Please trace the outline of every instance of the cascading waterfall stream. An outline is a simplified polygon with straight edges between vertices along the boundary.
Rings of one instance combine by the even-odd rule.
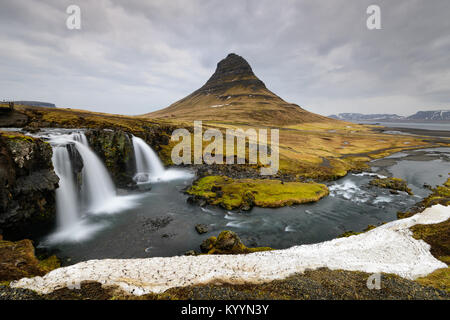
[[[135,152],[136,166],[136,171],[135,180],[140,183],[145,182],[152,180],[156,180],[159,178],[163,177],[165,170],[162,163],[154,151],[140,138],[133,136],[132,139],[133,147]]]
[[[84,166],[83,165],[82,178],[83,183],[81,188],[82,194],[82,203],[87,212],[98,212],[110,201],[116,197],[116,190],[109,174],[104,166],[94,152],[90,150],[90,148],[81,142],[75,141],[75,145],[77,150],[81,156]]]
[[[72,167],[68,151],[65,146],[55,146],[53,149],[53,153],[52,160],[54,167],[56,173],[60,179],[59,183],[59,187],[56,191],[56,203],[58,215],[57,216],[57,225],[59,230],[67,229],[69,227],[75,224],[79,221],[79,212],[77,195],[74,180]]]
[[[56,191],[57,215],[57,231],[48,237],[47,242],[63,242],[80,241],[85,239],[98,230],[104,227],[105,223],[101,223],[89,221],[89,214],[112,213],[128,209],[135,205],[136,195],[117,196],[114,184],[108,172],[102,162],[89,146],[86,136],[81,132],[69,134],[49,134],[47,137],[53,149],[53,155],[52,159],[56,174],[60,177],[59,187]],[[73,144],[81,157],[83,164],[81,184],[81,189],[75,184],[73,167],[67,146]]]
[[[69,242],[78,242],[88,239],[95,233],[111,223],[105,214],[121,212],[135,207],[144,193],[123,195],[117,195],[115,186],[109,173],[101,160],[90,147],[85,134],[81,131],[69,133],[63,130],[50,130],[36,137],[45,138],[52,145],[53,151],[52,161],[57,175],[60,179],[59,186],[56,192],[57,222],[57,229],[42,242],[43,246]],[[145,141],[137,137],[131,136],[135,155],[137,171],[135,177],[137,184],[190,178],[194,175],[186,170],[165,169],[159,157]],[[82,171],[77,173],[73,170],[80,165],[74,161],[82,161]],[[77,152],[76,160],[71,152]],[[81,179],[76,175],[81,173]]]
[[[138,137],[133,136],[132,139],[136,162],[136,173],[134,179],[139,184],[144,183],[182,179],[192,178],[193,174],[182,170],[172,169],[165,169],[161,161],[156,153],[145,141]]]

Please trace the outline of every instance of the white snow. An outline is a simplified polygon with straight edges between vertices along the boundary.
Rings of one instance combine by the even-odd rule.
[[[220,104],[218,105],[211,105],[210,107],[212,108],[216,108],[226,106],[230,104]]]
[[[210,282],[219,283],[227,282],[236,284],[246,282],[258,283],[283,278],[295,273],[300,273],[307,269],[315,269],[321,267],[376,273],[380,272],[393,273],[410,280],[428,274],[437,269],[446,267],[446,264],[431,256],[429,245],[423,241],[412,238],[409,228],[416,224],[433,224],[442,222],[450,218],[450,207],[436,205],[409,218],[393,221],[362,234],[315,244],[296,246],[288,249],[242,255],[223,255],[181,256],[164,258],[91,260],[55,270],[42,277],[24,278],[11,283],[12,287],[28,288],[44,293],[49,293],[56,289],[75,285],[86,280],[97,281],[105,285],[117,285],[127,292],[137,295],[153,292],[158,293],[177,286],[185,286]]]

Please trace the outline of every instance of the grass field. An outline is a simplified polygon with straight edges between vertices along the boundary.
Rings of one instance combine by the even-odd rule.
[[[381,134],[375,131],[375,126],[360,125],[336,120],[304,123],[294,125],[271,127],[259,124],[249,125],[252,119],[242,119],[246,121],[235,124],[203,120],[203,130],[210,128],[220,129],[224,134],[227,129],[279,129],[280,174],[287,174],[308,179],[319,180],[333,179],[344,176],[350,170],[358,170],[367,168],[367,163],[371,160],[387,156],[393,153],[404,150],[437,146],[448,146],[450,143],[441,141],[435,142],[432,138],[407,135],[397,135]],[[193,122],[188,120],[162,119],[153,119],[141,116],[127,116],[92,112],[83,110],[27,107],[18,105],[16,110],[27,115],[30,120],[27,126],[32,128],[47,127],[82,128],[113,129],[126,131],[140,136],[150,130],[162,130],[169,135],[175,128],[185,128],[193,133]],[[172,164],[170,155],[172,148],[177,142],[170,142],[167,146],[163,146],[159,152],[166,165]],[[209,142],[204,142],[203,147],[207,146]]]

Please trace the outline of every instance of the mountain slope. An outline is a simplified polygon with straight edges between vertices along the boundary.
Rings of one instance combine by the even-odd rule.
[[[406,118],[409,120],[424,120],[445,121],[449,121],[450,119],[450,110],[437,110],[435,111],[419,111],[415,114],[408,117]]]
[[[144,115],[153,118],[165,118],[190,121],[197,120],[206,120],[222,122],[268,125],[290,125],[308,122],[336,121],[307,111],[295,104],[288,103],[266,88],[265,84],[256,77],[247,61],[240,56],[232,53],[217,64],[216,71],[202,87],[186,97],[161,110]]]

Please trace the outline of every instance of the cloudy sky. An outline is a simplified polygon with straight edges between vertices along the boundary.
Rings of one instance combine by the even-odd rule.
[[[419,110],[450,109],[450,0],[337,0],[255,1],[233,0],[126,0],[70,0],[0,0],[0,99],[51,101],[60,106],[123,114],[140,114],[156,110],[167,106],[203,85],[214,71],[217,63],[232,51],[246,58],[259,78],[274,92],[286,100],[300,105],[311,111],[325,115],[342,112],[411,114]],[[381,7],[382,30],[368,30],[366,9],[372,3]],[[66,9],[72,3],[81,8],[81,30],[69,30],[66,26]]]

